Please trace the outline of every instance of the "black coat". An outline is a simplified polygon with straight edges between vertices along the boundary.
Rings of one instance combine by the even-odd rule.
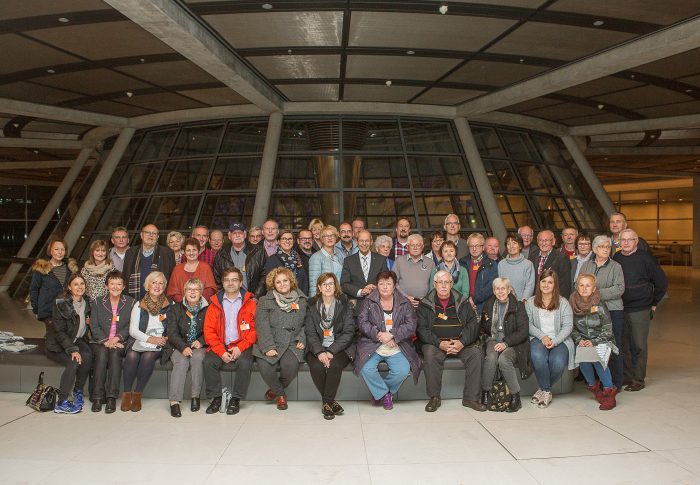
[[[420,302],[417,309],[417,327],[416,334],[421,344],[429,344],[439,348],[440,340],[433,331],[433,326],[436,318],[435,305],[436,290],[432,289]],[[465,297],[458,292],[452,289],[452,298],[454,299],[458,320],[463,326],[459,339],[462,344],[466,347],[472,345],[478,341],[479,335],[479,327],[478,318],[474,310],[469,302],[468,295]]]
[[[523,302],[519,301],[510,293],[509,298],[508,309],[505,315],[503,328],[504,336],[504,340],[507,345],[515,349],[517,356],[517,364],[523,377],[531,375],[530,345],[529,342],[529,322],[527,313]],[[493,319],[493,308],[496,301],[495,295],[488,300],[484,306],[481,318],[481,329],[487,336],[491,337],[491,327]]]
[[[74,352],[78,352],[79,348],[74,341],[80,328],[80,319],[73,305],[72,297],[60,298],[55,301],[52,315],[53,319],[53,323],[47,326],[46,339],[46,350],[53,352],[64,352],[69,355]],[[87,342],[89,330],[89,323],[91,308],[93,303],[86,294],[84,297],[85,303],[86,333],[82,338]]]
[[[352,361],[354,359],[356,351],[355,339],[356,327],[354,315],[354,308],[343,295],[336,303],[335,311],[333,317],[332,324],[334,339],[333,344],[327,348],[322,347],[323,336],[323,332],[321,328],[321,315],[318,308],[318,300],[314,298],[308,300],[308,306],[305,321],[306,343],[309,353],[316,355],[327,351],[334,355],[340,352],[345,352]]]
[[[64,262],[67,266],[66,276],[64,281],[59,281],[52,271],[52,267],[50,261],[43,259],[39,259],[32,265],[32,276],[29,293],[33,313],[41,320],[52,316],[53,309],[56,300],[63,292],[71,275],[78,272],[78,267],[77,262],[73,259],[65,259]]]
[[[153,256],[153,262],[157,267],[158,271],[162,272],[165,276],[168,282],[175,266],[175,258],[172,250],[165,246],[155,246]],[[135,271],[136,260],[139,253],[142,249],[141,245],[130,247],[125,254],[123,268],[122,272],[124,277],[125,287],[124,291],[128,291],[130,277]],[[141,295],[130,294],[133,298],[138,299]],[[145,281],[141,281],[142,287]]]
[[[543,270],[547,269],[551,269],[557,274],[559,287],[559,292],[561,296],[567,299],[570,295],[571,291],[571,266],[569,257],[556,249],[552,249],[545,261],[543,266]],[[533,247],[530,251],[528,259],[532,262],[536,273],[539,266],[540,251],[538,247]]]
[[[91,317],[91,334],[90,343],[104,343],[108,338],[111,326],[112,312],[110,297],[111,296],[107,295],[96,300],[92,306]],[[135,301],[131,296],[123,293],[120,298],[117,308],[118,321],[116,327],[116,335],[122,342],[126,342],[129,337],[129,329],[131,314]]]
[[[187,307],[181,302],[172,305],[168,317],[170,320],[168,325],[169,329],[168,334],[168,345],[176,349],[181,352],[189,346],[187,339],[191,324],[191,319],[187,314]],[[196,338],[200,343],[202,348],[206,348],[204,336],[204,322],[208,305],[200,309],[196,318]],[[205,304],[206,300],[202,299]]]
[[[302,263],[301,267],[296,267],[293,272],[297,281],[298,288],[307,296],[309,292],[308,267],[304,268],[303,263],[303,258],[300,256]],[[264,269],[263,275],[261,279],[264,281],[269,272],[278,267],[285,266],[277,254],[273,254],[267,258]],[[265,289],[262,293],[266,293]]]
[[[246,275],[248,282],[246,290],[254,294],[258,298],[265,293],[264,269],[267,258],[266,252],[261,244],[255,245],[246,242],[245,248],[246,258]],[[217,252],[213,262],[213,271],[216,284],[218,289],[222,289],[221,277],[225,269],[231,267],[235,266],[231,257],[231,244],[227,244],[222,249]]]

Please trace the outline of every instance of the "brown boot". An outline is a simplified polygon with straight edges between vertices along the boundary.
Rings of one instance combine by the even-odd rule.
[[[133,394],[132,392],[131,411],[134,412],[138,412],[142,409],[141,403],[141,399],[142,393],[138,392],[134,392]]]
[[[609,388],[603,390],[602,396],[601,403],[599,407],[600,410],[610,410],[616,407],[616,400],[617,388],[613,387]]]
[[[276,397],[276,406],[278,410],[286,410],[288,407],[286,397],[285,395],[281,395]]]
[[[130,410],[131,408],[132,394],[131,392],[125,392],[122,394],[121,405],[120,409],[125,412]]]
[[[594,385],[592,386],[587,386],[587,388],[594,396],[596,400],[600,403],[602,403],[603,391],[600,381],[596,381]]]

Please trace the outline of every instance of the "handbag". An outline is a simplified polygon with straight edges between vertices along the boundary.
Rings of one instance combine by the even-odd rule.
[[[25,404],[37,411],[42,412],[50,411],[54,410],[56,404],[58,399],[58,389],[44,384],[43,379],[44,372],[42,371],[39,376],[38,383],[36,387],[27,400]]]
[[[489,401],[487,406],[489,411],[500,412],[505,411],[511,403],[512,395],[508,387],[503,378],[499,375],[497,379],[495,379],[489,391]]]

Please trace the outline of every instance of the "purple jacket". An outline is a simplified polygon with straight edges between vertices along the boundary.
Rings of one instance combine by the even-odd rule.
[[[385,331],[384,317],[380,302],[380,296],[376,289],[365,298],[360,305],[357,321],[360,336],[357,346],[357,353],[354,363],[354,374],[359,374],[361,369],[371,356],[381,345],[377,337],[378,332]],[[393,327],[391,331],[403,354],[409,362],[414,381],[417,383],[422,365],[422,361],[415,349],[412,341],[417,325],[417,316],[409,300],[396,289],[394,295]]]

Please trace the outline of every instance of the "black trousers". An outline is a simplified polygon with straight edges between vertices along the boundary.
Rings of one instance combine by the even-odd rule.
[[[59,403],[67,399],[72,389],[74,388],[82,390],[89,376],[93,356],[89,344],[82,339],[78,339],[75,343],[79,350],[78,351],[81,357],[81,365],[74,360],[65,351],[59,352],[45,351],[48,358],[65,366],[65,370],[62,374],[60,382]]]
[[[337,393],[342,376],[343,370],[351,360],[344,351],[334,355],[334,357],[330,362],[330,368],[325,368],[316,355],[309,353],[306,357],[312,379],[322,398],[322,403],[330,403],[334,401]]]
[[[275,395],[285,395],[285,390],[289,385],[297,376],[299,367],[299,363],[298,359],[292,350],[287,349],[275,364],[271,364],[265,360],[260,358],[257,359],[258,367],[262,377],[265,382]]]
[[[101,344],[91,342],[90,346],[93,353],[93,364],[92,383],[90,397],[94,399],[118,398],[119,394],[123,360],[125,353],[125,349],[121,348],[114,348],[110,349]]]
[[[204,358],[203,367],[206,397],[211,400],[222,395],[222,384],[220,370],[225,363],[215,352],[208,351]],[[245,399],[250,382],[253,361],[252,348],[248,348],[239,357],[236,361],[237,365],[232,393],[232,398],[237,399]]]

